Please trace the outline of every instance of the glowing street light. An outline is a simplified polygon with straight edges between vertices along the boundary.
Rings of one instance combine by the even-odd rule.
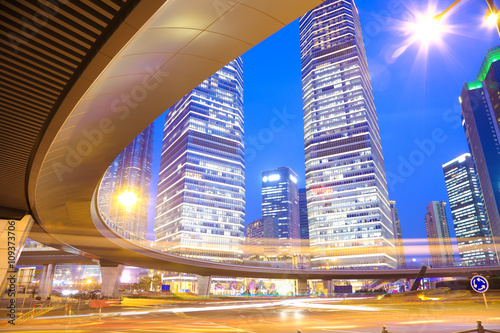
[[[443,26],[440,20],[440,16],[425,15],[418,18],[417,22],[410,25],[410,29],[412,30],[414,38],[426,44],[430,42],[434,42],[438,40],[443,31]]]
[[[498,9],[496,13],[492,12],[490,8],[488,8],[485,16],[485,20],[487,25],[492,27],[497,26],[498,18]]]
[[[500,23],[498,19],[499,11],[498,9],[493,2],[493,0],[486,0],[488,7],[485,17],[486,24],[490,26],[496,26],[499,34],[500,36],[500,28],[499,23]],[[462,0],[455,0],[447,9],[440,14],[434,16],[433,19],[437,21],[440,21],[443,16],[451,9]]]
[[[138,200],[138,198],[136,194],[134,192],[130,191],[126,191],[121,194],[120,193],[119,200],[120,204],[121,204],[126,207],[127,212],[130,211],[130,208],[135,205]]]

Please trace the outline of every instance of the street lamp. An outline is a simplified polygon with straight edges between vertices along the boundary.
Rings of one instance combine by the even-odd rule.
[[[488,7],[488,8],[485,15],[485,20],[487,24],[491,26],[495,25],[500,37],[500,31],[499,12],[498,8],[494,4],[493,0],[486,0]],[[450,10],[462,0],[455,0],[446,10],[441,13],[434,16],[432,18],[435,22],[439,22],[448,11]]]
[[[410,29],[412,30],[414,38],[419,40],[423,43],[426,44],[437,41],[443,31],[443,26],[439,19],[434,16],[427,14],[418,18],[417,22],[410,24]]]
[[[125,207],[127,212],[129,212],[131,207],[135,205],[138,200],[138,198],[136,194],[134,192],[130,191],[125,191],[120,194],[118,199],[119,199],[120,204],[121,204]]]

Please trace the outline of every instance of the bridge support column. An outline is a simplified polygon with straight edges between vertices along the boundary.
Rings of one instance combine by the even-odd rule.
[[[307,295],[308,291],[308,286],[307,279],[298,279],[297,282],[297,294],[300,295]]]
[[[33,224],[33,220],[30,215],[26,215],[20,220],[6,220],[0,219],[0,296],[7,287],[7,280],[10,276],[15,275],[16,279],[11,279],[12,281],[17,280],[17,273],[15,273],[15,268],[24,245]]]
[[[323,280],[323,288],[325,292],[325,297],[329,297],[333,295],[333,287],[332,280]]]
[[[209,296],[210,294],[210,290],[212,278],[211,276],[206,276],[196,275],[197,279],[198,287],[198,296]]]
[[[101,280],[102,282],[101,295],[105,297],[115,297],[118,293],[121,280],[121,276],[124,268],[124,265],[113,262],[109,262],[101,260],[100,262]]]
[[[52,289],[53,279],[56,267],[56,265],[54,264],[43,265],[43,269],[39,287],[38,296],[39,296],[43,299],[44,299],[50,296]]]

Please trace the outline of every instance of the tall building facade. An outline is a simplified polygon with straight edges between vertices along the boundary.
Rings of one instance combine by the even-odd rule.
[[[469,153],[462,155],[443,165],[443,169],[454,226],[457,240],[461,266],[476,266],[497,264],[497,257],[492,238],[490,225],[485,213],[482,198],[481,191],[472,159]]]
[[[241,263],[243,259],[245,204],[244,128],[242,62],[238,57],[202,83],[170,108],[165,121],[157,200],[155,227],[155,239],[164,250],[172,253],[199,259],[232,263]]]
[[[349,267],[396,268],[397,264],[394,242],[394,234],[390,213],[386,178],[377,117],[359,19],[355,3],[351,0],[328,0],[300,18],[300,36],[302,79],[306,180],[308,203],[309,227],[313,266],[327,268]]]
[[[256,219],[245,226],[245,259],[253,261],[268,261],[277,257],[279,257],[278,246],[278,236],[277,238],[278,228],[277,219],[272,217],[265,217],[267,218]]]
[[[104,217],[110,223],[118,227],[117,231],[127,238],[136,238],[145,239],[147,232],[149,203],[150,199],[150,190],[152,158],[154,134],[154,124],[151,124],[125,148],[109,167],[101,182],[98,199],[99,203],[99,207]],[[120,198],[120,196],[127,192],[132,193],[137,200],[135,203],[125,206]]]
[[[425,223],[429,246],[431,261],[433,267],[450,267],[454,265],[453,251],[451,242],[445,209],[446,202],[431,201],[427,207],[427,212],[425,215]]]
[[[404,246],[399,215],[398,209],[396,207],[396,201],[391,200],[390,203],[391,214],[391,218],[393,223],[393,230],[395,237],[395,242],[398,268],[406,268],[406,262],[404,252]]]
[[[307,200],[306,190],[306,188],[299,189],[299,203],[300,225],[300,237],[302,240],[302,246],[309,246],[309,225],[308,221]]]
[[[300,220],[299,205],[298,178],[295,172],[289,168],[282,167],[277,169],[264,171],[262,173],[262,219],[271,218],[275,219],[277,233],[276,237],[279,245],[279,249],[281,253],[289,253],[291,254],[300,250]]]
[[[488,51],[475,81],[469,82],[464,85],[460,98],[462,110],[462,122],[470,151],[472,155],[483,196],[483,201],[495,244],[496,253],[500,253],[500,125],[500,45]]]
[[[251,258],[262,254],[263,252],[265,236],[264,221],[261,219],[256,219],[250,223],[245,226],[245,246],[244,250],[245,258]]]

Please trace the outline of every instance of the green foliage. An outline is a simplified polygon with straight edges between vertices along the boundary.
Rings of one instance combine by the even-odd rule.
[[[139,288],[148,291],[153,290],[151,291],[156,291],[160,289],[162,282],[161,283],[161,278],[159,275],[155,275],[152,277],[146,276],[141,279],[138,283]]]

